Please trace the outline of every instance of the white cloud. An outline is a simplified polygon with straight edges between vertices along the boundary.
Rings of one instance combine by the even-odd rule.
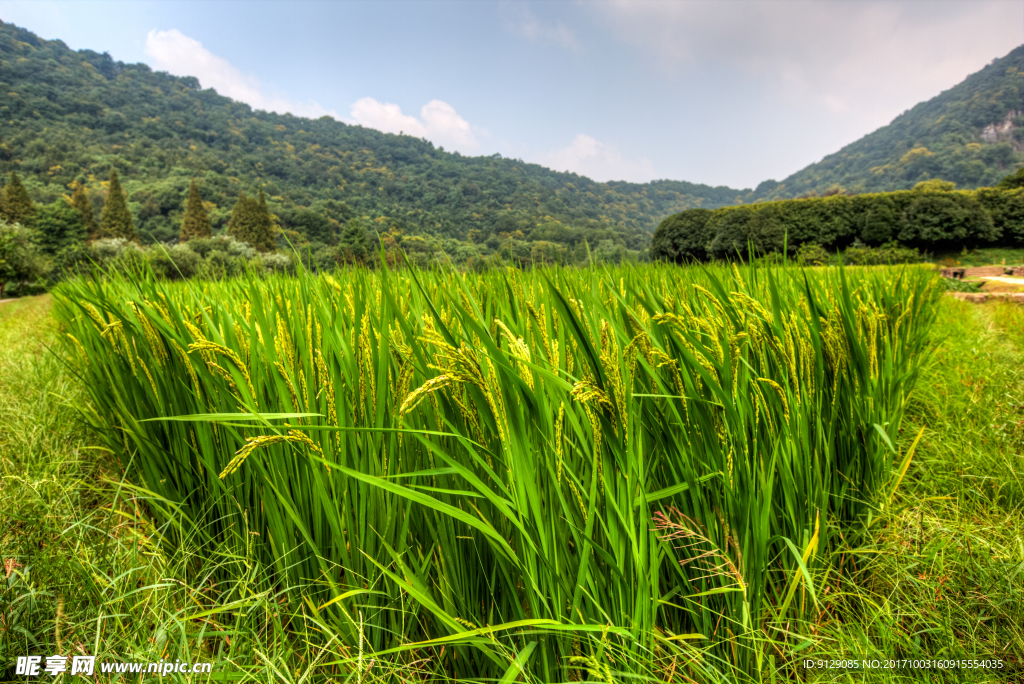
[[[780,97],[802,108],[809,102],[833,116],[855,121],[865,132],[885,124],[902,111],[947,89],[1023,42],[1024,19],[1019,2],[975,1],[775,0],[771,2],[690,0],[683,2],[616,0],[585,5],[603,17],[615,37],[648,53],[659,66],[671,73],[704,67],[736,72],[760,80]]]
[[[382,103],[371,97],[364,97],[355,102],[351,109],[351,117],[357,124],[385,132],[395,134],[402,133],[416,137],[426,137],[426,129],[422,122],[414,117],[402,113],[399,105]]]
[[[615,147],[604,144],[590,136],[579,133],[567,147],[557,149],[548,153],[542,162],[554,170],[574,172],[598,181],[625,180],[635,182],[646,182],[656,178],[652,162],[646,157],[632,160],[626,159]]]
[[[501,2],[499,6],[499,10],[506,30],[513,34],[535,42],[548,42],[573,51],[580,51],[581,47],[573,31],[560,22],[552,24],[543,22],[526,3]]]
[[[450,104],[435,99],[425,105],[421,110],[421,117],[426,127],[428,138],[435,139],[442,142],[446,140],[449,147],[459,150],[477,150],[479,146],[469,123],[462,118]]]
[[[450,150],[456,150],[464,154],[474,154],[480,151],[480,145],[475,133],[487,133],[482,129],[474,127],[461,117],[451,105],[440,100],[432,100],[421,108],[420,117],[403,114],[399,105],[381,102],[371,97],[364,97],[354,103],[351,110],[351,118],[359,125],[389,133],[398,133],[425,138]]]
[[[254,76],[245,74],[226,60],[210,52],[198,41],[183,34],[174,28],[168,31],[151,30],[147,36],[145,51],[155,68],[180,76],[195,76],[203,88],[214,88],[219,94],[245,103],[257,109],[313,118],[328,115],[338,119],[337,112],[325,108],[315,102],[295,102],[279,95],[269,94]]]

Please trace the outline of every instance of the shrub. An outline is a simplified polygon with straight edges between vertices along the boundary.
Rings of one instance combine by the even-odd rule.
[[[755,258],[753,261],[760,265],[786,265],[789,261],[781,252],[773,251]]]
[[[843,253],[842,258],[844,263],[852,265],[884,265],[918,263],[924,261],[924,257],[917,248],[904,247],[895,241],[891,241],[886,244],[878,247],[871,247],[858,243],[846,249]]]
[[[14,282],[18,284],[19,294],[24,294],[26,285],[37,282],[46,275],[50,268],[48,261],[44,258],[35,240],[35,232],[17,223],[10,223],[0,218],[0,299],[4,296],[7,283]]]
[[[315,271],[332,270],[338,266],[338,249],[322,243],[311,243],[300,250],[299,255],[303,265],[306,269]]]
[[[977,281],[966,281],[954,278],[942,278],[947,291],[954,292],[979,293],[982,292],[981,287],[982,283]]]
[[[188,244],[192,251],[205,258],[212,252],[221,252],[232,257],[241,257],[249,261],[257,256],[257,251],[248,244],[229,235],[220,235],[214,237],[202,238],[190,240]]]
[[[180,243],[169,248],[159,245],[152,247],[149,251],[149,262],[154,272],[157,276],[173,280],[193,277],[198,273],[201,257],[192,250],[187,243]]]
[[[830,253],[820,245],[812,242],[808,242],[801,245],[796,253],[796,260],[802,266],[822,266],[827,264],[830,260]]]
[[[105,238],[93,242],[90,249],[90,255],[101,265],[107,265],[122,255],[129,245],[129,241],[124,238]]]
[[[62,248],[53,258],[53,267],[48,275],[48,284],[51,286],[69,277],[77,275],[88,275],[92,273],[93,265],[93,257],[90,248],[84,244],[80,243]]]
[[[245,272],[246,266],[249,262],[244,257],[232,256],[227,252],[221,251],[213,251],[208,253],[207,258],[201,261],[198,267],[197,275],[202,278],[214,280],[238,276]]]
[[[267,253],[260,256],[260,261],[268,274],[273,273],[281,273],[290,274],[294,272],[294,264],[291,258],[285,254],[277,253]]]

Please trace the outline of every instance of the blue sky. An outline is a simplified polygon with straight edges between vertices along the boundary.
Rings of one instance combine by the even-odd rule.
[[[500,154],[604,180],[646,181],[661,178],[746,188],[768,178],[781,179],[894,119],[896,115],[950,87],[1024,41],[1024,0],[971,1],[703,0],[494,2],[464,1],[291,2],[199,1],[180,2],[0,0],[0,18],[77,49],[87,48],[177,74],[197,76],[203,85],[260,108],[311,116],[324,115],[390,132],[404,131],[465,154]]]

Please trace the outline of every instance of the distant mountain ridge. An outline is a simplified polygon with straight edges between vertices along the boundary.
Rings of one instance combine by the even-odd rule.
[[[992,185],[1024,163],[1024,48],[1023,44],[1004,57],[995,60],[957,85],[901,114],[890,123],[779,182],[767,181],[757,187],[754,194],[759,200],[797,197],[807,193],[823,193],[837,185],[856,193],[908,189],[921,180],[936,178],[955,182],[959,188],[968,189]]]

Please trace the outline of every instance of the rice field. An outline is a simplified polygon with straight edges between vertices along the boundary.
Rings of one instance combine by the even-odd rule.
[[[817,591],[872,516],[883,510],[914,456],[893,447],[922,362],[939,295],[932,273],[921,269],[813,269],[642,266],[607,270],[494,271],[476,275],[389,269],[168,284],[143,275],[66,283],[55,293],[63,356],[90,393],[89,417],[170,539],[199,536],[210,554],[236,553],[293,619],[322,636],[322,672],[346,681],[760,681],[820,608]],[[235,571],[209,562],[213,573]]]

